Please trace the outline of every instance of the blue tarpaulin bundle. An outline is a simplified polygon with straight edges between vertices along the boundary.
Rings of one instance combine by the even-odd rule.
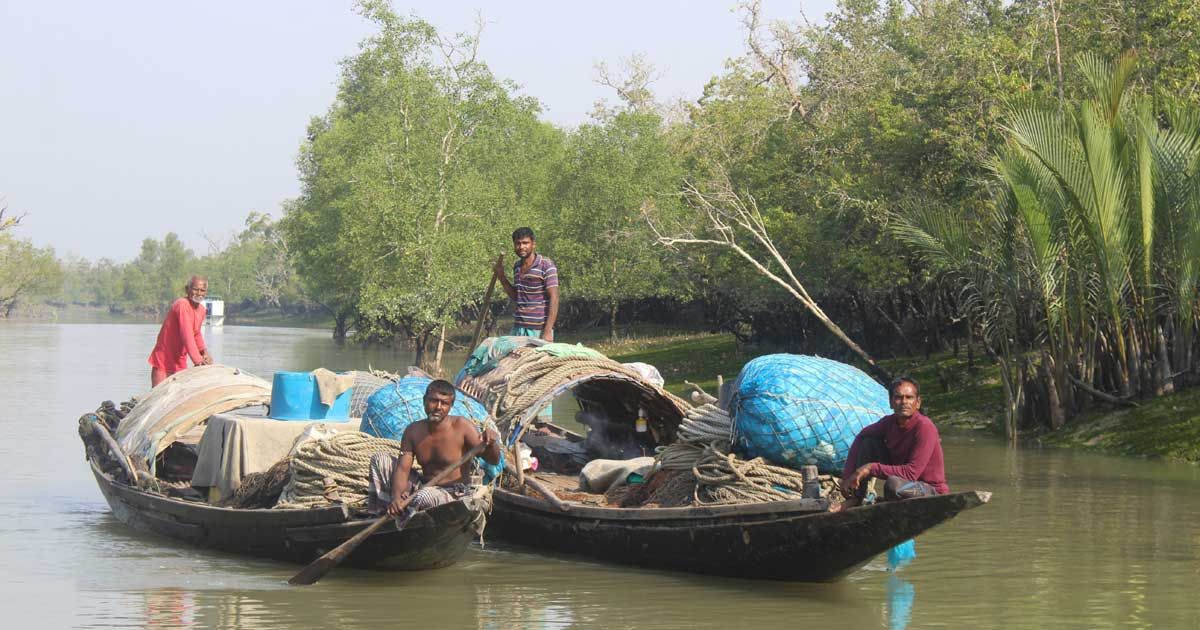
[[[366,408],[361,421],[360,430],[369,435],[400,441],[407,426],[426,417],[423,400],[426,389],[432,380],[427,377],[406,376],[392,384],[382,387],[367,399]],[[489,415],[483,405],[459,391],[449,414],[471,419],[482,429]],[[503,469],[503,451],[500,463],[494,466],[488,464],[481,459],[477,459],[485,474],[485,481],[489,481]]]
[[[777,464],[797,469],[806,464],[815,463],[823,473],[840,474],[853,440],[862,428],[890,413],[886,389],[865,373],[849,365],[819,357],[782,354],[773,354],[754,359],[744,366],[736,382],[729,409],[734,420],[734,451],[744,458],[762,457]]]

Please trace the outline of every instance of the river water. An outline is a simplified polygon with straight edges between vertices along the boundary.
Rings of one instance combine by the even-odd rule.
[[[536,553],[487,540],[453,568],[411,574],[337,569],[315,587],[297,588],[284,584],[298,566],[197,549],[130,531],[112,517],[83,460],[75,420],[105,399],[123,400],[148,387],[147,357],[158,327],[144,324],[39,324],[0,322],[0,391],[3,395],[0,490],[0,615],[5,627],[117,627],[358,628],[416,624],[439,628],[967,628],[1200,628],[1200,471],[1195,466],[1141,461],[1055,450],[1011,449],[987,437],[942,431],[951,486],[990,490],[994,500],[918,538],[914,563],[892,572],[882,557],[835,585],[773,583],[634,569]],[[322,330],[232,327],[206,334],[216,359],[268,378],[274,370],[402,368],[410,357],[399,351],[336,346]]]

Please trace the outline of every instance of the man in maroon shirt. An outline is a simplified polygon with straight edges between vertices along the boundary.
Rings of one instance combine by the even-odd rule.
[[[152,367],[151,374],[152,388],[171,375],[187,368],[187,361],[190,357],[194,365],[212,365],[213,360],[206,347],[201,331],[206,313],[204,299],[207,293],[207,280],[199,276],[192,276],[185,288],[186,297],[177,299],[172,305],[160,329],[155,346],[148,360]]]
[[[901,499],[949,493],[945,477],[943,453],[937,428],[930,419],[920,413],[921,401],[918,382],[910,378],[898,378],[889,387],[891,406],[894,413],[861,430],[851,446],[843,472],[842,491],[847,500],[842,507],[853,507],[861,503],[866,494],[868,478],[885,479],[884,498],[890,500]]]

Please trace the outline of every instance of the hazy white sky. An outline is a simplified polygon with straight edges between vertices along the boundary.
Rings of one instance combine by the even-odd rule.
[[[171,0],[54,1],[0,0],[0,202],[13,213],[27,215],[15,235],[55,248],[58,254],[127,261],[136,255],[142,238],[175,232],[198,254],[208,253],[208,239],[225,243],[252,210],[280,216],[279,203],[299,192],[293,163],[310,116],[322,114],[335,97],[339,60],[352,54],[371,26],[354,12],[352,0]],[[496,75],[513,80],[544,104],[544,118],[562,126],[585,122],[596,100],[613,96],[594,82],[596,62],[613,63],[641,51],[664,76],[653,86],[659,98],[696,98],[707,80],[722,71],[725,60],[743,53],[743,34],[733,0],[703,1],[512,2],[394,1],[397,12],[422,16],[444,33],[470,30],[480,10],[488,23],[482,39],[481,54]],[[835,0],[764,0],[764,12],[772,19],[796,20],[801,9],[813,20],[832,10]]]

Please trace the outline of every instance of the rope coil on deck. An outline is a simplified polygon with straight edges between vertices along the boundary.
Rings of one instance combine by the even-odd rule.
[[[650,494],[646,501],[665,506],[731,504],[797,499],[803,489],[803,475],[798,471],[770,464],[761,458],[742,460],[730,451],[733,422],[729,414],[716,405],[705,404],[688,410],[679,430],[679,439],[658,453],[659,468],[670,476]]]
[[[300,445],[291,459],[292,472],[291,479],[281,495],[277,507],[292,508],[308,508],[335,502],[355,506],[365,503],[368,494],[370,462],[373,456],[381,453],[396,457],[400,454],[400,442],[370,436],[357,432],[342,432],[322,440],[314,440]]]

